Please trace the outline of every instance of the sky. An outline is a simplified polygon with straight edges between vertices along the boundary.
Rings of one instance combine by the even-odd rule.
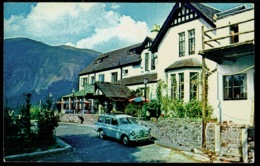
[[[18,2],[4,2],[4,39],[19,37],[24,37],[39,41],[52,46],[63,45],[67,45],[79,48],[87,48],[102,52],[106,52],[124,47],[141,42],[149,35],[155,23],[162,26],[173,7],[175,3],[128,3],[124,2],[118,3],[107,2],[91,3],[72,3],[50,2],[40,3]],[[242,5],[242,3],[206,3],[206,4],[218,9],[223,10]]]

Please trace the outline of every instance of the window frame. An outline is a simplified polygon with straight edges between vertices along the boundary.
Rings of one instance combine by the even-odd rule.
[[[185,56],[185,32],[181,32],[180,34],[179,32],[179,57],[181,57]]]
[[[196,51],[195,46],[196,43],[195,38],[196,35],[195,34],[195,29],[191,29],[193,30],[189,30],[188,33],[189,48],[189,55],[191,55],[195,54],[195,49]]]
[[[171,74],[171,99],[173,99],[171,100],[176,99],[177,91],[177,85],[176,74]]]
[[[197,72],[190,72],[190,100],[194,99],[198,100],[198,91],[199,93],[198,89],[199,87],[197,82],[198,80],[199,73]],[[196,82],[193,82],[194,81]]]
[[[111,82],[113,83],[117,81],[118,81],[118,72],[112,72],[111,75]]]
[[[149,55],[150,55],[149,52],[146,52],[145,55],[145,71],[149,71],[149,58],[150,60]]]
[[[247,83],[247,74],[245,73],[240,73],[242,74],[228,75],[223,75],[223,100],[247,100],[248,96]],[[239,85],[234,85],[235,83],[239,83]],[[245,91],[243,92],[241,94],[241,91]],[[238,80],[236,78],[237,76]],[[243,77],[245,78],[240,78]],[[228,78],[228,83],[227,81]]]
[[[178,80],[179,80],[178,84],[179,92],[178,97],[180,100],[184,100],[184,93],[185,89],[184,84],[184,73],[178,73]]]
[[[99,74],[99,82],[105,82],[105,74]],[[102,80],[102,78],[103,78],[103,79]]]

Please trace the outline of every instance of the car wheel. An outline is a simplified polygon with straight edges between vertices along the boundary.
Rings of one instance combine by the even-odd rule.
[[[102,140],[103,139],[105,138],[105,134],[103,130],[101,130],[103,129],[99,130],[99,136]]]
[[[125,145],[129,145],[129,140],[127,136],[125,134],[122,138],[122,143]]]

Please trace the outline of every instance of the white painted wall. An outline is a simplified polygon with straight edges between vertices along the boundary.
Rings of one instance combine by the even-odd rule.
[[[208,30],[209,26],[206,22],[201,19],[197,20],[196,20],[170,28],[166,34],[165,35],[158,48],[158,66],[157,70],[158,74],[158,79],[161,79],[165,81],[165,75],[164,71],[165,69],[176,61],[184,58],[193,57],[197,56],[197,58],[201,58],[201,57],[198,53],[202,48],[202,26],[204,26],[204,30]],[[195,51],[196,51],[194,55],[188,55],[188,31],[194,29],[195,29]],[[182,33],[180,32],[185,32],[185,51],[186,55],[183,57],[179,57],[179,33]]]
[[[216,24],[218,28],[219,27],[226,25],[232,24],[240,22],[254,18],[254,9],[251,10],[233,15],[226,17],[222,19],[217,20]],[[241,32],[247,31],[254,30],[254,19],[253,21],[247,22],[239,25],[238,31]],[[239,35],[239,42],[243,42],[245,41],[254,39],[254,33],[249,33],[245,34]],[[230,35],[230,28],[228,27],[225,28],[217,30],[217,35],[218,37]],[[226,38],[218,41],[221,43],[222,44],[218,46],[224,46],[230,44],[230,38]]]
[[[254,107],[254,78],[253,74],[255,69],[251,68],[254,64],[254,57],[252,54],[251,56],[243,57],[239,59],[234,63],[230,62],[225,62],[219,65],[218,66],[218,72],[213,74],[218,76],[217,77],[213,76],[209,76],[209,103],[213,106],[214,110],[213,115],[220,121],[231,121],[238,124],[250,124],[250,119],[252,115],[252,110]],[[247,86],[248,98],[245,100],[223,100],[223,75],[232,75],[242,71],[247,72]],[[219,20],[215,23],[218,27],[239,22],[253,18],[254,18],[254,10],[249,11],[230,16]],[[245,31],[254,30],[254,21],[250,21],[239,25],[239,32]],[[239,36],[239,42],[241,42],[254,39],[254,33],[250,33]],[[229,35],[230,31],[229,27],[216,31],[217,38],[218,37]],[[221,46],[225,46],[230,44],[230,39],[228,38],[221,41]]]
[[[148,98],[151,100],[156,99],[156,95],[157,83],[150,83],[146,85],[147,88],[149,88],[149,94],[150,92],[149,97],[147,95],[147,99]],[[131,90],[135,90],[139,88],[143,88],[146,86],[144,84],[140,84],[138,85],[132,85],[127,87]]]
[[[221,106],[218,111],[222,113],[222,117],[220,117],[220,119],[225,120],[231,120],[236,123],[243,124],[249,124],[250,120],[251,112],[254,105],[253,100],[254,102],[254,94],[255,96],[254,89],[254,67],[253,69],[254,63],[254,59],[251,58],[253,57],[246,56],[248,57],[243,57],[234,63],[229,63],[227,62],[220,65],[219,66],[219,72],[218,70],[219,78],[218,76],[219,81],[219,85],[218,100],[220,101],[221,105]],[[247,99],[245,100],[223,100],[223,76],[226,75],[231,75],[236,74],[238,73],[246,73],[247,75]]]

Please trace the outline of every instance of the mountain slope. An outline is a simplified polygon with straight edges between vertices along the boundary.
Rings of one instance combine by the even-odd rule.
[[[4,40],[4,98],[7,105],[15,105],[24,103],[23,93],[32,93],[32,102],[37,102],[40,100],[45,101],[49,93],[52,93],[54,99],[58,100],[63,95],[70,93],[73,88],[78,89],[78,73],[96,58],[100,53],[96,51],[88,49],[82,49],[66,46],[50,46],[46,44],[26,38],[13,38]]]

